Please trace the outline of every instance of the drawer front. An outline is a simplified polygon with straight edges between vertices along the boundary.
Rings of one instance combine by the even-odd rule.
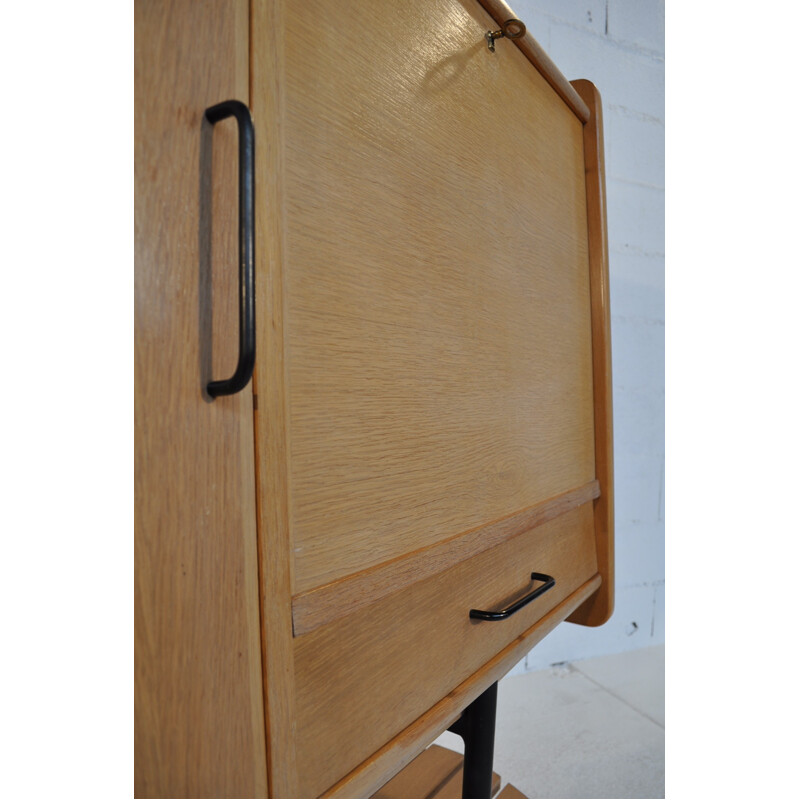
[[[597,573],[592,504],[588,503],[441,573],[414,584],[357,612],[295,639],[297,763],[302,797],[316,797],[343,778],[549,612]],[[531,571],[554,576],[556,585],[506,620],[495,622],[470,620],[469,609],[499,609],[532,591]]]

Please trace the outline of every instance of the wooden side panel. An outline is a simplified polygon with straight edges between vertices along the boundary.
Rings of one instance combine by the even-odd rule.
[[[220,123],[214,131],[203,120],[204,108],[227,99],[248,100],[248,5],[246,0],[141,2],[135,6],[135,797],[264,797],[267,788],[259,629],[252,407],[251,390],[212,402],[203,393],[208,379],[229,377],[235,364],[237,343],[237,157],[235,121]]]
[[[332,4],[312,0],[292,5],[286,27],[286,306],[288,406],[291,445],[290,514],[294,552],[295,595],[497,520],[585,484],[595,478],[589,281],[582,123],[512,43],[490,54],[483,35],[493,21],[476,2],[414,0],[394,5],[390,14],[380,5],[354,0]]]
[[[597,627],[610,619],[614,606],[614,478],[611,346],[608,255],[602,105],[599,91],[588,80],[575,80],[573,85],[592,112],[584,130],[587,207],[591,285],[595,429],[596,477],[600,484],[600,496],[594,501],[598,567],[603,580],[600,590],[568,619],[572,622]]]
[[[295,639],[297,692],[297,758],[301,797],[315,797],[357,767],[475,673],[596,574],[592,506],[587,504],[474,558],[373,604],[368,608]],[[556,577],[556,586],[503,622],[482,622],[469,619],[469,608],[498,609],[532,590],[530,572],[541,571]]]

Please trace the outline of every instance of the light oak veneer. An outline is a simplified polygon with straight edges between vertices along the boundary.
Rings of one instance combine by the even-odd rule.
[[[407,589],[373,603],[366,611],[343,618],[296,639],[297,753],[301,796],[317,796],[419,718],[440,699],[466,681],[488,661],[596,574],[592,505],[587,504],[430,578],[411,584]],[[498,609],[531,590],[531,571],[544,572],[556,578],[556,586],[500,624],[469,619],[469,608]]]
[[[589,580],[486,663],[466,681],[445,696],[424,714],[325,793],[322,797],[363,797],[383,784],[417,756],[425,747],[456,721],[462,710],[493,683],[503,677],[527,652],[598,590],[602,582],[599,574]]]
[[[600,496],[599,482],[593,481],[583,487],[571,491],[495,523],[468,532],[377,566],[294,598],[293,603],[293,631],[298,636],[309,632],[342,616],[353,613],[415,582],[443,571],[449,567],[472,558],[477,555]]]
[[[613,481],[608,273],[600,99],[590,82],[567,82],[535,41],[535,31],[488,51],[484,34],[515,14],[500,0],[411,0],[388,7],[365,0],[217,0],[207,3],[136,3],[136,795],[143,796],[369,797],[449,726],[464,708],[564,619],[600,625],[613,609]],[[229,375],[236,358],[236,124],[203,125],[203,109],[230,98],[250,106],[256,133],[256,275],[257,361],[253,381],[242,394],[210,401],[201,391],[208,379]],[[470,607],[497,608],[529,591],[532,571],[552,574],[557,585],[502,624],[470,621]]]
[[[491,21],[476,3],[408,1],[393,13],[355,0],[334,5],[318,2],[293,3],[287,24],[284,165],[286,219],[284,298],[288,392],[290,514],[293,548],[293,592],[298,594],[497,520],[594,479],[591,313],[582,124],[510,40],[490,54],[482,35]]]
[[[230,96],[248,100],[247,3],[216,0],[200,7],[188,0],[174,0],[168,4],[136,2],[135,29],[135,669],[134,792],[136,797],[260,796],[267,791],[257,571],[252,391],[210,402],[203,389],[209,379],[229,377],[235,365],[237,341],[236,267],[237,261],[236,128],[232,120],[212,128],[202,120],[206,108]]]

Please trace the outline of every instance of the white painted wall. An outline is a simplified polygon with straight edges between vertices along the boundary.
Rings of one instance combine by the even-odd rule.
[[[509,5],[568,79],[588,78],[597,86],[603,99],[610,259],[616,510],[616,610],[607,625],[594,629],[563,623],[517,666],[514,672],[538,669],[551,664],[664,643],[664,388],[664,0],[509,0]]]

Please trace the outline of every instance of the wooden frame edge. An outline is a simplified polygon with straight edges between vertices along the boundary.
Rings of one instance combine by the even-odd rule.
[[[252,497],[248,501],[255,510],[254,528],[252,541],[248,543],[249,558],[255,566],[255,570],[247,570],[244,580],[248,598],[248,610],[251,604],[255,611],[249,615],[248,626],[252,625],[252,650],[258,654],[258,667],[250,676],[251,691],[259,707],[253,710],[252,719],[255,740],[261,752],[255,768],[254,795],[260,797],[269,797],[269,772],[267,741],[266,699],[264,682],[265,668],[263,641],[262,565],[261,561],[258,512],[259,480],[257,438],[257,400],[255,379],[250,387],[252,423],[251,450],[253,469]],[[237,41],[247,42],[247,52],[238,68],[242,70],[241,81],[247,87],[247,106],[252,109],[253,83],[252,0],[236,4]]]
[[[251,109],[259,138],[256,144],[256,238],[256,294],[258,363],[253,379],[258,401],[255,409],[258,500],[257,507],[263,669],[269,797],[297,797],[298,780],[293,722],[295,718],[294,650],[291,626],[291,603],[292,567],[288,501],[288,466],[289,438],[286,421],[286,387],[284,345],[283,237],[285,228],[283,216],[283,87],[283,4],[251,0]]]
[[[611,617],[614,607],[614,495],[612,383],[608,253],[602,108],[601,97],[596,87],[589,80],[576,80],[571,83],[592,112],[590,118],[584,125],[584,156],[585,160],[592,328],[592,352],[595,407],[595,469],[601,492],[594,505],[594,512],[598,570],[603,579],[600,589],[568,618],[570,622],[595,627],[603,624]]]

